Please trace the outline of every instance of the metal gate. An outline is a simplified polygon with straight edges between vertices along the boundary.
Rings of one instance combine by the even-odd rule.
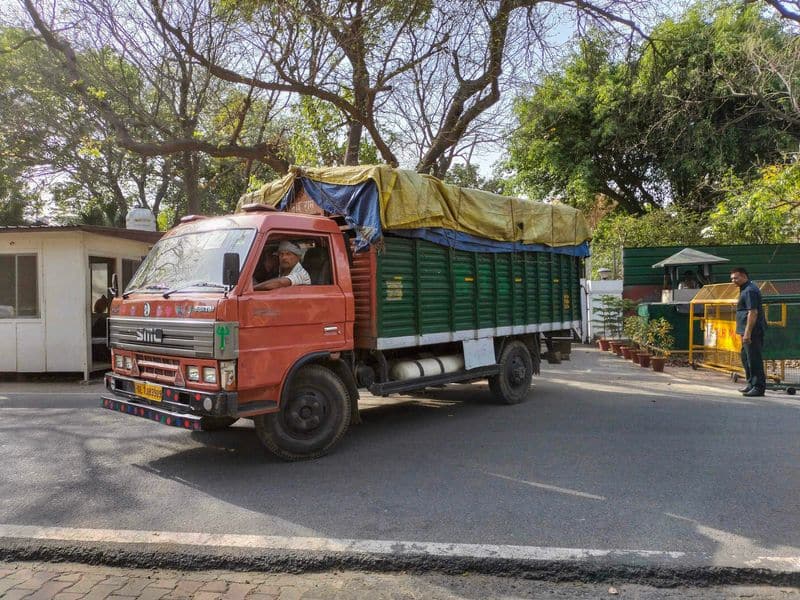
[[[732,283],[703,286],[691,302],[689,333],[689,364],[730,372],[734,381],[743,374],[740,355],[742,342],[736,332],[736,307],[739,295],[739,287]],[[757,284],[761,291],[767,324],[763,354],[766,374],[771,383],[768,387],[775,389],[784,389],[792,395],[800,385],[800,279],[763,281]],[[702,338],[698,340],[694,328],[699,319]]]

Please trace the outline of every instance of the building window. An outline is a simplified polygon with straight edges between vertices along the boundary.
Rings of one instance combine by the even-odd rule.
[[[36,254],[2,254],[0,258],[0,318],[34,318],[39,317],[38,288],[37,259]]]

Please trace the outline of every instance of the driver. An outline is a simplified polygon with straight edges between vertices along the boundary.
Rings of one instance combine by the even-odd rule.
[[[254,290],[268,290],[295,285],[309,285],[311,282],[309,274],[300,264],[300,260],[303,255],[302,249],[296,244],[288,240],[282,240],[278,247],[278,259],[279,263],[278,276],[260,283],[254,286]]]

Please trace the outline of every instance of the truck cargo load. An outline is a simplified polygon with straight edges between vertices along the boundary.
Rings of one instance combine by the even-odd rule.
[[[357,245],[360,249],[380,241],[383,231],[409,234],[409,230],[421,230],[414,234],[443,244],[467,250],[480,250],[493,252],[553,249],[579,256],[588,256],[589,229],[581,211],[565,205],[535,202],[447,184],[429,175],[380,165],[375,166],[307,168],[293,167],[286,176],[241,197],[236,210],[247,204],[262,204],[284,210],[297,204],[298,196],[305,195],[328,214],[342,215],[359,234]]]

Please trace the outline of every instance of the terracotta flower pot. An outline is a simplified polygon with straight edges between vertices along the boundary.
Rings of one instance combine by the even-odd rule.
[[[627,361],[631,358],[632,348],[631,348],[627,346],[622,346],[621,348],[623,359],[624,357]]]
[[[639,360],[639,365],[644,368],[650,368],[650,360],[651,356],[648,352],[643,352],[638,354]]]
[[[609,340],[600,338],[598,341],[599,345],[601,351],[608,351],[610,347],[610,343]]]
[[[639,364],[639,360],[640,354],[639,352],[635,350],[631,352],[631,359],[635,364]]]
[[[663,357],[652,356],[650,360],[652,367],[655,372],[663,372],[666,359]]]

